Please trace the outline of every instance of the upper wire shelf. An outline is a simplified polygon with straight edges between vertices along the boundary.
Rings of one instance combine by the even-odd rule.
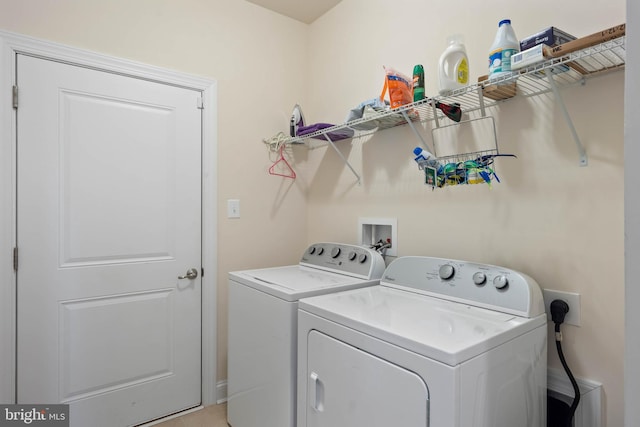
[[[388,128],[413,122],[422,122],[435,121],[437,127],[440,120],[447,118],[435,106],[436,102],[450,103],[458,103],[465,114],[480,110],[483,116],[485,109],[514,97],[531,97],[554,91],[554,86],[563,87],[584,83],[587,78],[609,71],[624,68],[626,57],[625,42],[627,37],[623,36],[600,44],[569,53],[561,57],[546,60],[495,79],[482,81],[432,98],[427,98],[392,110],[378,111],[367,117],[340,124],[301,136],[287,138],[286,143],[297,144],[306,143],[312,147],[311,139],[321,139],[317,143],[327,145],[327,134],[349,128],[355,131],[353,139]],[[361,131],[362,125],[374,121],[384,124],[371,130]],[[553,82],[551,82],[547,73],[551,73]]]

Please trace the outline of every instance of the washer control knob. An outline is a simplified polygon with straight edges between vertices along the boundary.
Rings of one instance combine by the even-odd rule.
[[[367,254],[363,254],[365,253],[358,255],[358,259],[359,263],[365,263],[367,260]]]
[[[507,277],[504,275],[499,275],[494,278],[493,282],[494,286],[498,289],[503,289],[508,286],[509,283]]]
[[[455,269],[452,265],[448,264],[444,264],[446,265],[442,265],[439,269],[439,277],[444,280],[448,280],[452,278],[453,277],[455,273]]]
[[[342,250],[338,247],[334,247],[331,251],[331,256],[332,258],[336,258],[340,255],[341,251]]]
[[[324,253],[324,249],[325,248],[322,247],[318,248],[317,253],[317,255],[322,255]]]
[[[308,251],[309,254],[312,255],[316,252],[316,248],[315,246],[311,246]]]
[[[356,252],[353,251],[349,252],[348,257],[348,258],[350,261],[354,261],[355,260],[357,256]]]
[[[486,274],[482,272],[476,272],[473,276],[473,281],[476,285],[480,286],[485,284],[487,279],[486,276]]]

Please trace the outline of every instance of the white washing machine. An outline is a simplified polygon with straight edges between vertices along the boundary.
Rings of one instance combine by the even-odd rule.
[[[542,293],[536,282],[528,276],[506,268],[460,261],[423,257],[401,257],[387,267],[378,286],[303,299],[299,303],[298,344],[298,396],[297,427],[546,427],[547,323]]]
[[[228,377],[228,389],[227,420],[232,427],[295,427],[297,340],[297,308],[299,298],[370,286],[377,285],[385,267],[384,258],[374,250],[358,246],[333,243],[315,243],[308,248],[297,265],[233,272],[229,273]]]

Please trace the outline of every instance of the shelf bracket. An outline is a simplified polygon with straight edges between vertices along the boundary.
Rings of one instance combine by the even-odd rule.
[[[436,100],[433,98],[432,97],[429,104],[430,104],[433,110],[433,112],[434,120],[436,128],[440,127],[438,116],[438,113],[436,105]]]
[[[579,154],[579,165],[583,167],[588,165],[588,160],[586,152],[581,142],[571,118],[565,105],[553,76],[553,73],[547,72],[546,74],[551,88],[555,96],[558,105],[561,111],[573,137],[575,143]]]
[[[345,157],[340,151],[331,139],[327,134],[324,134],[325,139],[326,139],[345,164],[351,171],[355,176],[357,179],[358,186],[359,185],[361,184],[361,178],[360,176],[354,169]]]
[[[433,149],[429,146],[422,136],[418,131],[414,124],[410,119],[407,114],[406,111],[401,111],[401,113],[408,124],[416,136],[421,142],[424,146],[428,148],[431,153],[433,153]]]
[[[478,85],[478,94],[479,106],[481,114],[481,117],[486,117],[486,113],[484,100],[483,89],[482,85]]]

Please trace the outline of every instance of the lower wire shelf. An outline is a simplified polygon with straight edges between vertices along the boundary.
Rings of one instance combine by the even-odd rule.
[[[440,158],[436,160],[418,161],[418,168],[424,172],[425,179],[424,183],[433,189],[452,186],[482,184],[487,184],[490,188],[493,182],[501,182],[494,168],[494,158],[502,156],[516,157],[515,155],[499,154],[497,150],[486,150],[472,153],[467,153]]]

